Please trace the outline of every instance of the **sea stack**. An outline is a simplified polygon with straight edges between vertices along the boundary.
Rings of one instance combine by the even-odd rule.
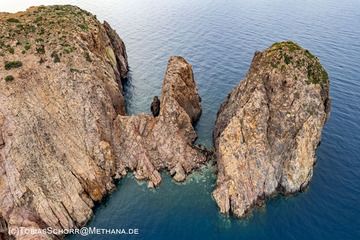
[[[169,60],[163,83],[160,104],[160,114],[156,118],[149,114],[141,114],[134,116],[123,116],[119,115],[115,121],[116,129],[116,141],[119,141],[115,149],[120,161],[118,172],[124,172],[126,168],[134,171],[135,177],[140,180],[147,180],[151,188],[160,184],[161,178],[159,171],[163,169],[169,170],[175,181],[184,181],[187,175],[192,171],[200,167],[207,160],[205,154],[193,144],[197,137],[193,125],[199,118],[201,114],[201,110],[200,97],[198,93],[191,65],[183,58],[179,56],[172,56]]]
[[[315,151],[320,141],[322,129],[328,116],[330,108],[329,89],[329,81],[327,73],[320,63],[317,57],[293,42],[288,41],[274,44],[263,52],[256,52],[249,70],[245,78],[230,94],[219,110],[214,131],[214,139],[217,157],[218,171],[217,184],[213,195],[222,213],[227,213],[231,212],[238,217],[243,217],[256,205],[263,204],[265,199],[278,193],[288,194],[300,191],[308,185],[313,173],[313,168],[316,160]]]

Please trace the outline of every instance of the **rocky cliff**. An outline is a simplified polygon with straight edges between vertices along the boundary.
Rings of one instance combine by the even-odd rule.
[[[71,228],[85,224],[91,216],[94,202],[99,201],[113,186],[112,177],[115,173],[115,160],[111,152],[114,144],[113,135],[113,120],[120,114],[125,114],[125,106],[120,79],[126,77],[127,65],[124,44],[108,24],[103,25],[92,14],[72,6],[52,6],[50,7],[33,7],[24,12],[13,14],[1,13],[0,21],[0,144],[0,218],[4,219],[9,229],[18,227],[39,228],[50,226],[56,228]],[[18,240],[24,237],[17,234]]]
[[[214,137],[218,166],[218,174],[217,185],[213,195],[222,213],[232,212],[237,216],[244,216],[254,205],[262,204],[264,199],[277,193],[287,194],[302,190],[309,182],[313,174],[313,168],[315,161],[315,150],[319,143],[322,129],[329,113],[330,102],[329,97],[329,83],[328,76],[318,59],[309,52],[292,42],[283,42],[274,44],[263,52],[256,52],[249,71],[244,79],[230,94],[219,110],[214,131]]]
[[[124,43],[108,23],[101,24],[93,15],[74,6],[50,6],[48,7],[32,7],[26,11],[13,14],[0,13],[0,197],[0,238],[11,238],[7,235],[8,229],[16,239],[47,239],[56,237],[40,233],[31,236],[17,229],[43,229],[49,227],[56,229],[67,229],[81,227],[92,217],[92,207],[114,188],[113,179],[123,177],[129,170],[134,171],[137,178],[149,180],[149,187],[157,186],[161,180],[159,170],[168,169],[177,181],[183,181],[188,173],[202,164],[207,159],[202,151],[192,145],[196,137],[193,125],[201,115],[200,97],[197,92],[191,65],[179,56],[170,58],[163,84],[160,114],[156,119],[150,115],[126,116],[122,85],[128,71],[127,55]]]

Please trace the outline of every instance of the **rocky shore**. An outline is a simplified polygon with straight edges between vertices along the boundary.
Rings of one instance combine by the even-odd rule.
[[[245,78],[230,94],[219,110],[214,131],[214,137],[218,166],[218,172],[217,185],[213,195],[222,213],[232,213],[240,217],[245,216],[254,205],[261,205],[267,197],[280,193],[287,194],[300,191],[307,186],[313,174],[313,167],[316,161],[315,151],[320,141],[322,129],[328,116],[330,107],[328,75],[316,57],[293,42],[288,41],[274,44],[263,52],[256,52],[249,70]]]

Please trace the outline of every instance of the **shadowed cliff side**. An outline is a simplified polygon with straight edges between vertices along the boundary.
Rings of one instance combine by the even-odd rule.
[[[317,58],[308,51],[289,41],[274,44],[264,51],[255,53],[250,69],[245,78],[230,94],[219,110],[214,131],[214,137],[218,166],[218,174],[217,185],[213,195],[222,213],[233,212],[236,216],[243,217],[255,204],[262,204],[264,199],[279,192],[286,194],[302,190],[309,182],[313,174],[313,168],[315,161],[315,151],[320,141],[321,132],[327,118],[330,108],[328,75]]]

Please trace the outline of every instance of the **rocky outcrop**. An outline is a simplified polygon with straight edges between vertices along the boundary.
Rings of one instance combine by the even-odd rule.
[[[313,174],[313,168],[315,161],[315,150],[319,143],[322,129],[329,113],[330,102],[329,97],[329,82],[327,74],[317,58],[307,50],[303,49],[293,42],[283,42],[274,44],[264,51],[255,53],[250,69],[244,80],[231,92],[219,110],[214,132],[214,136],[218,166],[218,174],[217,185],[213,195],[222,213],[231,212],[240,217],[245,215],[255,204],[262,204],[264,199],[279,192],[286,194],[302,190],[309,182]]]
[[[0,13],[0,20],[0,197],[0,219],[7,224],[1,224],[14,230],[18,227],[36,228],[51,227],[60,229],[77,227],[86,223],[91,216],[94,202],[100,201],[107,192],[113,188],[113,177],[116,173],[116,158],[113,152],[114,144],[114,121],[118,114],[125,115],[125,107],[121,84],[120,79],[126,76],[127,64],[125,47],[121,40],[108,24],[103,25],[92,14],[72,6],[51,6],[49,7],[33,7],[24,12],[14,14]],[[13,235],[20,239],[27,238],[19,232]],[[36,235],[40,239],[50,237],[45,235]]]
[[[161,100],[160,101],[160,113],[158,117],[146,114],[142,114],[135,116],[118,116],[115,122],[116,127],[115,139],[119,141],[115,148],[115,154],[119,156],[120,162],[118,166],[118,173],[124,173],[126,168],[134,171],[137,179],[149,181],[149,186],[157,186],[161,180],[159,170],[164,169],[168,169],[176,181],[184,181],[188,173],[197,168],[206,161],[206,157],[202,152],[192,145],[197,136],[192,124],[198,120],[201,114],[200,97],[199,97],[194,79],[191,65],[186,62],[182,57],[171,57],[169,61],[163,83]]]

